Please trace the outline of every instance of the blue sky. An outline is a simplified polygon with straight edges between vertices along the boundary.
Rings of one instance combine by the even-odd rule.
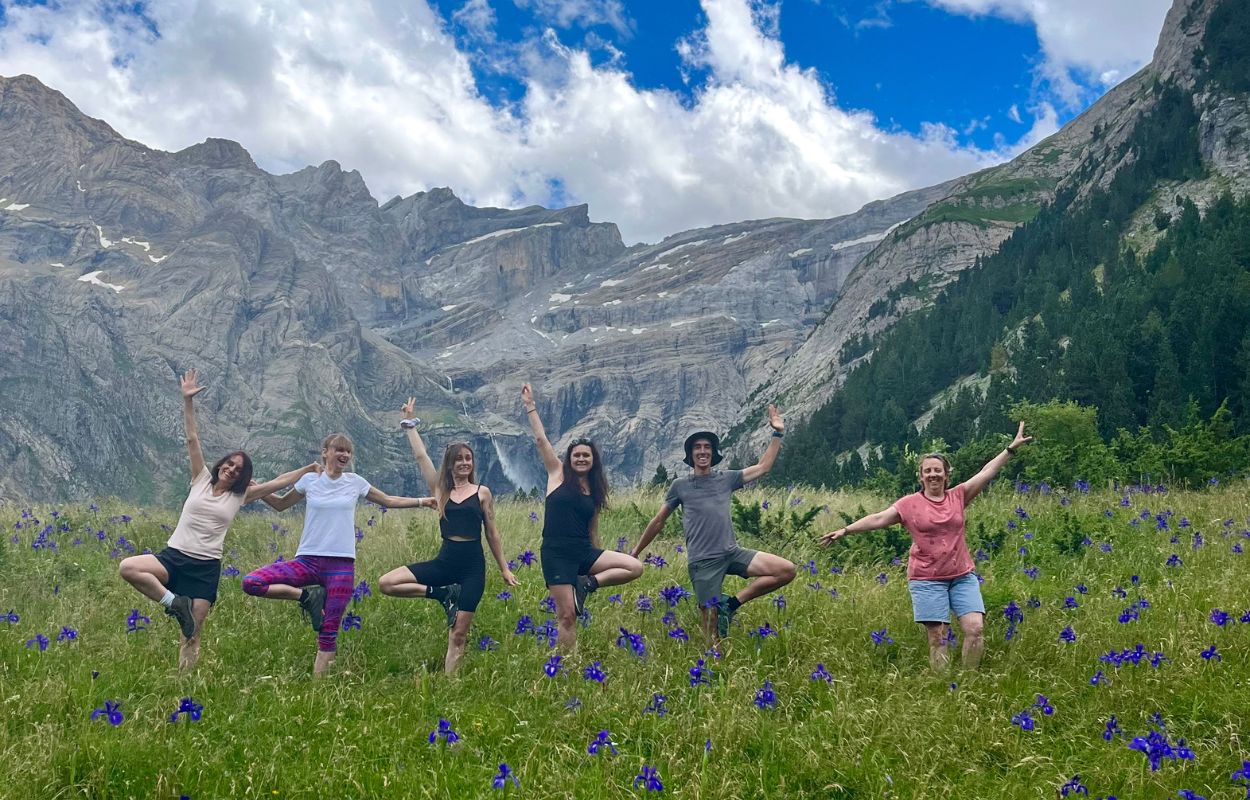
[[[777,5],[776,29],[789,60],[815,70],[840,106],[871,111],[885,128],[919,134],[924,123],[943,123],[957,132],[959,142],[989,149],[1003,139],[1014,141],[1030,129],[1026,109],[1048,96],[1049,81],[1038,72],[1045,59],[1035,26],[1026,19],[958,14],[920,2],[790,0]],[[493,68],[489,54],[520,46],[553,23],[562,42],[586,49],[598,65],[614,65],[629,72],[638,88],[671,90],[690,100],[706,76],[706,70],[690,70],[679,55],[676,44],[706,23],[697,0],[628,3],[623,9],[627,26],[576,18],[563,26],[537,8],[508,0],[491,3],[495,15],[494,42],[487,46],[475,30],[454,18],[464,0],[433,0],[463,50],[481,54],[472,63],[482,93],[497,105],[521,101],[527,89],[521,73]],[[1062,125],[1102,94],[1102,87],[1085,85],[1076,75],[1082,91],[1077,104],[1061,104],[1056,113]]]
[[[173,152],[214,136],[239,141],[264,169],[280,174],[331,159],[360,172],[378,200],[445,185],[473,205],[588,204],[592,220],[616,222],[627,242],[650,241],[690,228],[771,216],[818,218],[848,213],[868,202],[946,180],[1008,159],[1045,137],[1148,62],[1171,0],[646,0],[214,0],[163,0],[159,3],[61,0],[0,4],[0,75],[32,74],[129,138]]]

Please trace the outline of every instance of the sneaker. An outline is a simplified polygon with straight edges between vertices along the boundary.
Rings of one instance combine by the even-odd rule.
[[[586,600],[590,592],[589,576],[578,576],[577,582],[574,586],[575,615],[579,616],[584,612]]]
[[[314,631],[320,633],[324,620],[324,606],[326,599],[326,589],[322,586],[316,585],[308,588],[306,597],[299,601],[301,610],[308,618]]]
[[[719,600],[717,608],[717,627],[719,637],[724,638],[728,636],[731,622],[737,610],[731,610],[729,606],[730,595],[726,594],[722,594]]]
[[[196,625],[192,610],[192,599],[186,596],[176,595],[170,606],[165,609],[165,613],[176,620],[184,638],[189,639],[194,637],[196,630]]]
[[[441,603],[445,610],[447,617],[447,624],[449,628],[454,627],[459,609],[458,603],[461,591],[461,585],[457,583],[447,586],[447,594],[445,599]]]

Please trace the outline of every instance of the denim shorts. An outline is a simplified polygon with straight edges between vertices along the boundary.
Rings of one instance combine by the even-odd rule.
[[[909,580],[909,588],[913,603],[913,617],[916,622],[935,622],[950,623],[952,611],[957,619],[967,613],[984,613],[985,609],[976,574],[971,572],[960,577],[946,580]]]

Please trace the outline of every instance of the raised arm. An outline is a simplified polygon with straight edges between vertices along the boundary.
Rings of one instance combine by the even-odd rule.
[[[389,508],[437,508],[437,500],[433,497],[415,497],[393,496],[386,494],[371,486],[366,496],[367,500],[375,504]]]
[[[202,391],[205,387],[198,385],[196,369],[188,369],[181,378],[180,385],[183,402],[183,410],[187,448],[188,452],[192,481],[205,469],[205,462],[199,437],[193,401],[193,397]]]
[[[743,482],[749,482],[754,481],[766,475],[774,465],[778,455],[782,438],[785,428],[784,422],[775,405],[770,404],[768,408],[768,423],[773,432],[768,445],[759,462],[743,470]]]
[[[541,457],[549,478],[548,492],[552,490],[551,482],[556,480],[556,486],[562,478],[562,465],[546,435],[544,427],[536,408],[531,386],[527,383],[522,386],[521,394],[526,413]]]
[[[1021,421],[1016,435],[1010,445],[983,466],[981,470],[962,484],[965,497],[965,505],[979,495],[1007,462],[1020,446],[1033,441],[1033,437],[1024,434],[1025,423]]]
[[[827,533],[820,537],[820,543],[826,545],[846,535],[885,528],[901,523],[901,514],[892,506],[882,511],[868,515],[837,530]]]
[[[305,495],[297,490],[293,489],[282,495],[270,494],[265,495],[260,498],[264,503],[268,505],[273,509],[280,512],[288,509],[304,499]]]
[[[479,497],[484,517],[484,526],[487,543],[496,561],[505,584],[509,586],[515,586],[519,583],[508,566],[507,561],[503,553],[501,539],[495,523],[493,504],[493,497],[489,489],[483,486],[479,490]]]
[[[406,436],[422,476],[431,492],[437,492],[437,472],[420,435],[415,427],[405,427]],[[402,406],[401,411],[405,420],[413,418],[415,408],[415,397],[409,397],[406,403]]]
[[[662,529],[672,510],[665,501],[644,530],[639,541],[630,553],[634,558],[638,559]]]
[[[275,492],[291,486],[299,480],[303,475],[317,471],[320,467],[316,462],[301,468],[284,473],[269,481],[262,483],[253,482],[246,492],[244,503],[249,503],[259,499],[263,499]],[[269,503],[272,508],[274,503]]]

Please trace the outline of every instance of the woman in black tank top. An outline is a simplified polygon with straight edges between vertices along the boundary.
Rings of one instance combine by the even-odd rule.
[[[489,489],[475,483],[474,453],[466,443],[453,443],[446,448],[440,471],[436,473],[415,425],[402,424],[425,481],[434,489],[440,512],[439,525],[442,545],[435,559],[393,569],[378,580],[381,593],[394,597],[427,598],[439,601],[445,609],[449,631],[445,670],[449,675],[456,670],[464,654],[472,619],[485,588],[485,562],[481,545],[483,531],[505,583],[514,587],[518,582],[508,567],[494,520],[492,495]],[[414,410],[415,398],[409,398],[402,410],[407,424]]]
[[[571,649],[576,641],[575,617],[582,612],[586,597],[602,586],[618,585],[641,577],[642,564],[630,555],[602,549],[599,544],[598,529],[599,510],[606,505],[608,490],[606,473],[595,445],[589,439],[576,439],[568,445],[563,462],[559,459],[546,435],[529,384],[524,384],[521,395],[548,476],[546,488],[545,511],[540,557],[545,581],[555,602],[558,628],[557,643],[565,650]]]

